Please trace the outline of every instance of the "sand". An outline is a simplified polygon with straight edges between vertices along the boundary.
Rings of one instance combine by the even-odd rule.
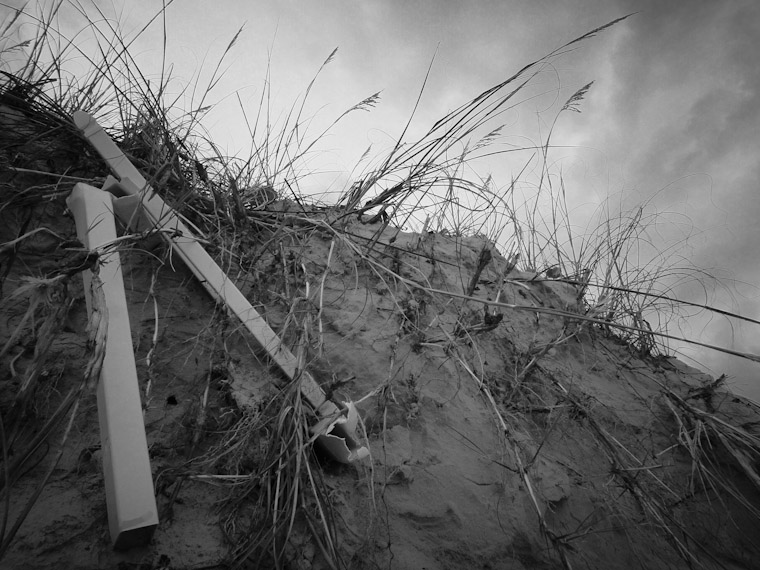
[[[507,569],[588,568],[757,568],[760,494],[757,482],[760,413],[751,403],[720,388],[708,390],[714,379],[674,358],[642,351],[639,344],[581,319],[587,309],[576,285],[510,264],[486,237],[409,233],[382,223],[367,224],[320,208],[303,209],[282,200],[256,211],[234,232],[218,234],[208,249],[256,308],[291,347],[301,346],[309,370],[335,402],[355,402],[362,418],[356,434],[372,452],[369,458],[348,465],[334,462],[308,440],[302,445],[310,469],[299,473],[300,484],[320,491],[305,493],[294,516],[289,540],[278,544],[280,568]],[[147,236],[125,241],[121,256],[160,523],[149,546],[115,553],[108,531],[96,403],[91,389],[85,393],[56,467],[0,563],[5,569],[113,568],[132,569],[276,567],[270,552],[246,551],[246,537],[272,523],[275,513],[258,512],[267,484],[258,478],[271,445],[271,418],[283,417],[283,406],[298,399],[242,326],[220,309],[159,237]],[[1,244],[35,228],[49,228],[27,239],[14,251],[3,249],[2,345],[22,326],[0,361],[3,418],[35,358],[41,324],[52,309],[41,306],[32,322],[21,324],[30,297],[11,298],[30,277],[50,276],[72,256],[59,242],[75,237],[74,222],[65,209],[66,186],[30,204],[9,199],[23,189],[51,183],[49,177],[6,173]],[[79,383],[89,354],[81,273],[74,273],[60,293],[72,304],[55,331],[30,407],[11,451],[18,454],[69,389]],[[31,457],[0,508],[11,525],[48,470],[60,446],[62,427]],[[324,529],[310,527],[320,510],[328,511],[335,551],[326,556]],[[485,248],[492,254],[470,298],[463,298]],[[294,433],[307,434],[308,425],[294,425]],[[273,227],[284,227],[273,242]]]

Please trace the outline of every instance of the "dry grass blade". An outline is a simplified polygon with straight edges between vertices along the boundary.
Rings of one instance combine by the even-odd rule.
[[[679,441],[689,454],[693,463],[693,472],[698,475],[706,492],[715,489],[719,490],[734,498],[756,518],[760,519],[760,509],[753,504],[753,500],[740,490],[725,473],[725,461],[718,450],[722,448],[733,461],[735,468],[742,472],[750,483],[760,492],[760,473],[756,467],[760,461],[760,438],[750,433],[746,429],[733,425],[715,414],[707,412],[691,404],[671,390],[663,387],[667,397],[666,402],[679,426]]]
[[[539,502],[535,488],[522,457],[522,453],[515,435],[515,431],[507,422],[501,409],[488,386],[472,370],[460,354],[456,354],[456,359],[458,363],[476,383],[479,389],[485,396],[490,405],[492,411],[497,419],[500,430],[511,445],[511,450],[518,473],[525,485],[533,507],[538,518],[540,532],[552,545],[565,569],[572,570],[572,565],[568,553],[571,549],[566,541],[549,527]]]
[[[436,121],[423,137],[412,143],[407,144],[402,141],[409,126],[410,119],[391,151],[378,167],[367,174],[356,188],[342,199],[350,210],[354,210],[382,180],[386,182],[394,178],[402,180],[375,194],[357,212],[363,212],[373,207],[394,203],[397,209],[417,188],[428,192],[428,187],[440,183],[444,178],[441,173],[458,161],[469,160],[483,155],[494,141],[502,127],[492,128],[470,148],[468,140],[480,129],[511,108],[510,103],[552,59],[564,52],[569,46],[582,41],[625,19],[625,16],[576,39],[528,65],[504,81],[486,90],[468,102]],[[457,145],[464,145],[464,153],[453,153],[457,159],[446,158]],[[428,69],[420,94],[424,89],[430,70]]]
[[[649,521],[655,524],[668,538],[671,545],[683,560],[690,565],[704,566],[694,549],[689,547],[689,542],[697,549],[701,548],[700,542],[693,537],[684,524],[677,520],[671,512],[668,502],[646,483],[646,479],[639,478],[638,474],[643,473],[653,478],[657,487],[661,487],[667,494],[679,497],[655,475],[652,470],[603,427],[593,412],[561,383],[557,383],[559,389],[577,410],[582,410],[583,417],[589,429],[599,443],[610,463],[611,474],[620,480],[622,488],[633,497]],[[712,557],[711,553],[705,551],[706,556]]]
[[[43,316],[43,322],[36,334],[36,339],[32,364],[28,367],[15,398],[13,411],[9,419],[12,424],[18,424],[24,417],[40,376],[43,372],[49,350],[71,307],[73,301],[69,296],[67,291],[68,275],[59,275],[48,279],[31,279],[15,291],[8,299],[16,301],[21,297],[29,297],[27,310],[9,340],[0,352],[0,356],[6,354],[9,348],[38,316]],[[11,442],[15,436],[15,429],[10,437]]]
[[[344,568],[337,544],[338,534],[331,505],[320,476],[312,467],[315,436],[310,435],[308,428],[314,421],[313,412],[303,400],[299,382],[295,380],[271,396],[263,399],[259,412],[247,411],[225,441],[200,460],[207,464],[227,464],[235,476],[244,465],[252,471],[240,481],[236,479],[224,509],[224,526],[233,545],[231,559],[233,568],[252,567],[288,568],[298,553],[298,546],[309,536],[319,548],[327,565],[332,568]],[[251,457],[256,463],[241,463],[241,459],[252,451],[246,450],[253,438],[260,439],[258,447],[259,456]]]
[[[39,482],[35,491],[27,500],[24,506],[18,515],[12,527],[5,534],[5,522],[8,516],[8,512],[4,511],[3,520],[3,533],[0,537],[0,561],[5,556],[16,534],[38,499],[61,458],[65,444],[71,429],[78,407],[81,390],[72,390],[63,400],[54,414],[54,421],[49,421],[41,433],[40,443],[50,437],[57,428],[59,423],[68,413],[69,419],[61,441],[59,450],[45,474]],[[21,469],[33,450],[28,454],[24,454],[21,461],[7,469],[6,473],[10,480],[2,491],[9,497],[15,471]]]
[[[77,413],[82,396],[87,392],[91,392],[97,384],[106,350],[107,326],[107,311],[102,285],[96,274],[92,276],[93,311],[89,324],[89,357],[79,386],[70,390],[31,441],[22,450],[17,450],[15,459],[10,463],[8,453],[9,441],[6,437],[7,430],[4,418],[0,414],[0,435],[2,440],[3,466],[0,482],[0,495],[4,494],[5,505],[0,536],[0,561],[6,553],[18,531],[36,503],[61,459]],[[12,487],[22,475],[28,464],[38,452],[42,445],[56,434],[60,424],[68,414],[68,421],[61,437],[56,454],[52,459],[48,459],[49,465],[34,491],[18,514],[12,526],[7,529]],[[37,360],[43,357],[35,350],[34,362],[31,367],[34,371],[40,367]],[[19,432],[21,425],[13,425],[10,433]]]

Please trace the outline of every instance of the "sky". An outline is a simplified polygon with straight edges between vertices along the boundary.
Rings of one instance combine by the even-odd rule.
[[[166,60],[172,63],[173,87],[206,86],[217,61],[241,25],[244,30],[224,60],[225,75],[207,96],[216,106],[202,121],[213,141],[231,155],[244,155],[251,149],[240,105],[251,118],[256,112],[269,68],[273,118],[281,118],[304,91],[324,60],[338,46],[334,60],[324,68],[307,100],[304,116],[313,117],[310,132],[316,134],[347,109],[373,93],[382,92],[379,104],[372,111],[350,113],[320,141],[319,150],[307,163],[309,191],[327,198],[351,181],[353,169],[370,144],[378,156],[392,145],[408,121],[431,61],[433,66],[408,136],[420,135],[438,118],[537,59],[586,32],[629,13],[635,14],[556,60],[537,79],[522,104],[503,118],[509,143],[535,144],[543,138],[562,104],[582,85],[595,81],[577,113],[562,113],[553,131],[552,167],[564,175],[571,210],[581,227],[604,200],[626,210],[642,204],[658,218],[649,235],[656,249],[675,252],[669,262],[673,271],[688,264],[699,269],[698,280],[683,281],[674,292],[685,299],[760,319],[758,252],[760,248],[760,67],[755,60],[760,38],[760,3],[755,0],[570,0],[374,1],[324,0],[319,2],[224,0],[178,0],[167,8]],[[703,315],[678,323],[689,337],[760,355],[760,341],[754,326]],[[733,388],[760,401],[760,364],[706,350],[683,346],[682,357],[695,360],[714,374],[728,373]],[[117,14],[124,33],[135,33],[161,4],[154,0],[95,2],[108,14]],[[143,34],[132,50],[145,73],[158,77],[163,42],[160,22]],[[496,185],[507,186],[518,164],[501,157],[475,164],[479,176],[493,175]],[[76,26],[75,17],[62,15],[62,26]]]

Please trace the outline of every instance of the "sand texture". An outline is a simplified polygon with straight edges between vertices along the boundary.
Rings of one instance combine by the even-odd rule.
[[[47,475],[47,480],[0,563],[4,569],[196,569],[227,568],[554,569],[756,568],[760,559],[759,410],[751,403],[712,385],[714,379],[678,360],[647,351],[647,340],[583,320],[586,308],[580,286],[509,264],[494,244],[481,236],[408,233],[381,221],[366,223],[342,211],[278,200],[252,210],[234,225],[207,225],[213,213],[187,201],[186,216],[205,231],[207,250],[336,403],[355,402],[361,417],[356,434],[372,455],[350,465],[331,461],[311,438],[312,412],[239,323],[216,304],[159,235],[128,233],[119,245],[160,523],[149,546],[115,553],[108,532],[97,408],[93,386],[86,386],[67,432],[68,414],[18,468],[0,503],[7,533]],[[88,320],[74,223],[63,202],[75,181],[0,168],[1,185],[0,409],[6,430],[8,465],[25,451],[69,391],[80,384],[93,348],[87,333]],[[50,160],[15,164],[28,170],[66,172],[98,184],[107,172],[94,156],[74,159],[62,149]],[[31,393],[24,408],[16,400],[29,381]],[[486,249],[491,255],[480,274],[475,273]]]

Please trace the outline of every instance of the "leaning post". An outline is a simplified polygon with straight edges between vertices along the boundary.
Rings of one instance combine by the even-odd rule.
[[[97,389],[97,398],[109,529],[114,549],[121,550],[143,545],[149,542],[158,523],[158,515],[154,492],[128,314],[119,253],[108,249],[102,251],[99,271],[108,312],[106,351]],[[89,250],[100,249],[117,239],[111,194],[86,184],[78,183],[67,200],[68,209],[74,214],[79,239]],[[92,310],[90,287],[91,273],[84,272],[86,298],[88,313]]]

